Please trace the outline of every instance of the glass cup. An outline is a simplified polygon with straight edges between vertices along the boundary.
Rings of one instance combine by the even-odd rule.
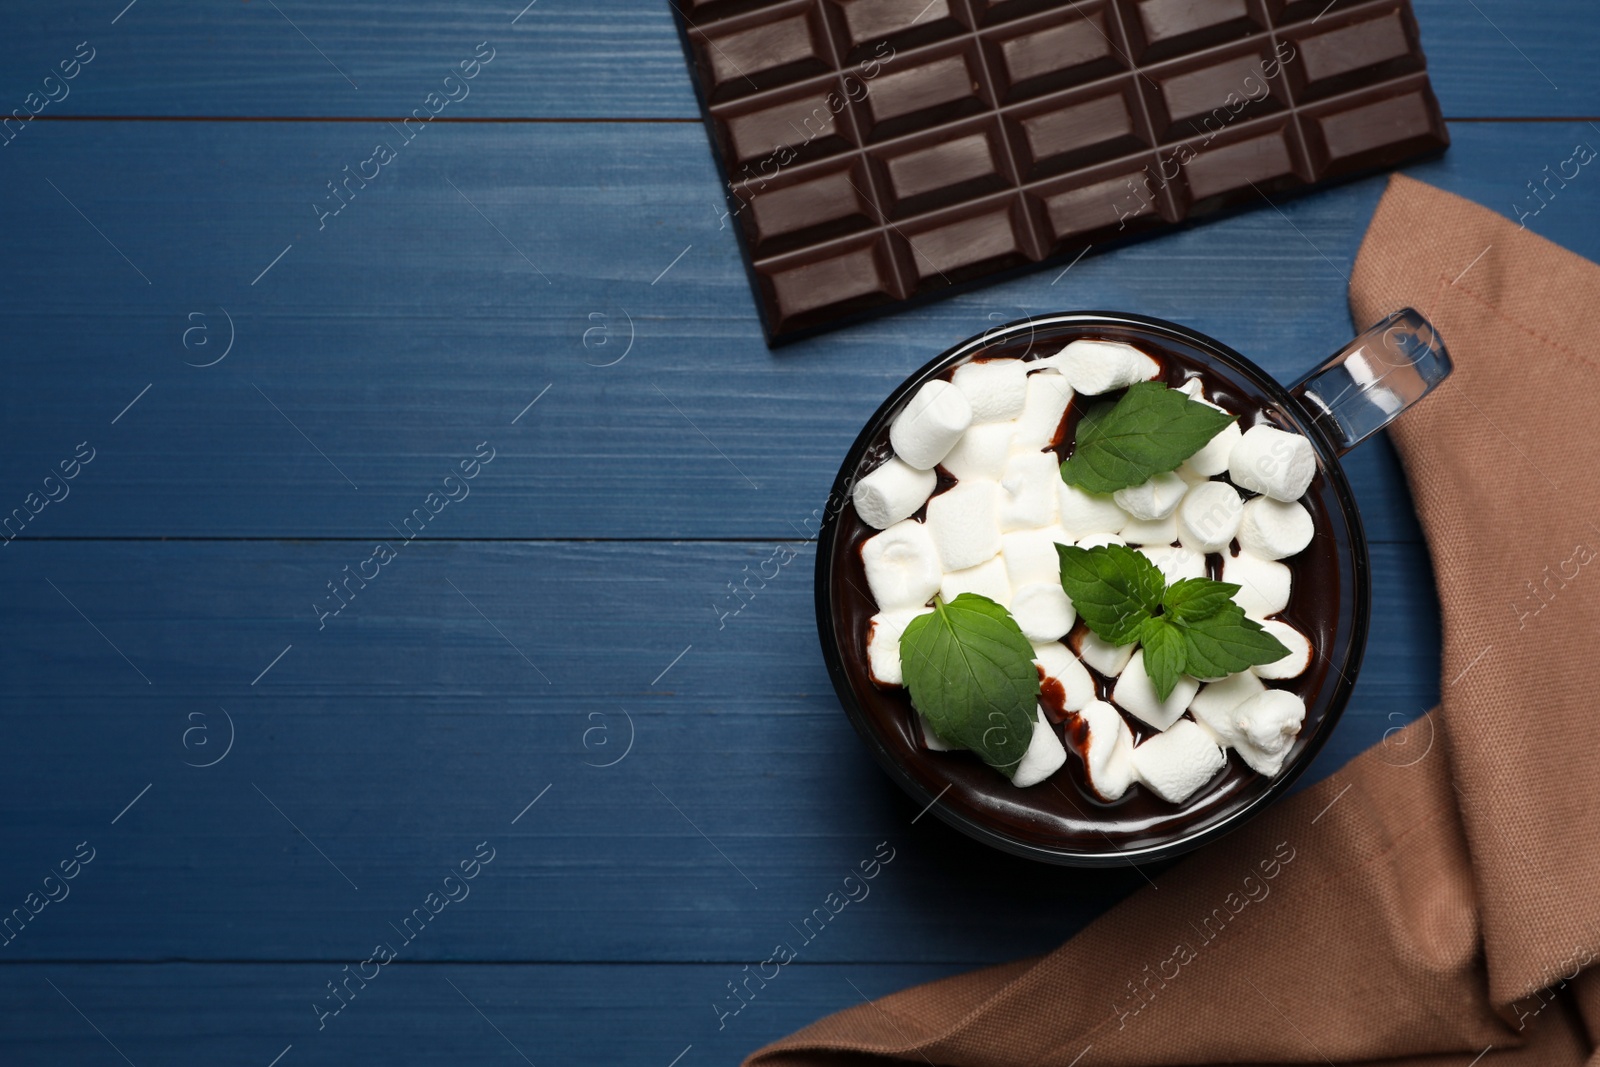
[[[1361,519],[1339,458],[1424,396],[1450,373],[1450,360],[1434,329],[1418,312],[1405,308],[1365,331],[1295,385],[1285,388],[1248,359],[1214,339],[1171,322],[1126,313],[1078,312],[1033,317],[987,331],[948,350],[908,378],[880,407],[851,447],[835,480],[819,533],[815,596],[824,659],[844,709],[879,764],[921,805],[971,837],[1012,853],[1048,862],[1090,867],[1156,860],[1187,851],[1236,827],[1285,791],[1319,751],[1346,705],[1363,655],[1370,608],[1369,561]],[[877,609],[868,591],[858,548],[877,531],[859,520],[849,499],[855,483],[891,454],[887,433],[893,417],[923,384],[974,358],[1035,358],[1053,354],[1077,338],[1125,341],[1161,360],[1168,385],[1201,375],[1208,398],[1236,413],[1305,435],[1316,453],[1317,472],[1303,501],[1316,522],[1316,535],[1307,550],[1289,559],[1295,590],[1284,619],[1311,638],[1313,663],[1299,678],[1279,683],[1305,699],[1307,716],[1279,775],[1262,777],[1231,754],[1226,768],[1185,804],[1172,806],[1140,786],[1115,804],[1102,801],[1086,786],[1081,760],[1070,754],[1065,766],[1044,783],[1023,790],[969,753],[933,753],[922,745],[920,723],[904,689],[881,689],[870,680],[864,651],[868,622]],[[1074,718],[1065,727],[1072,748]]]

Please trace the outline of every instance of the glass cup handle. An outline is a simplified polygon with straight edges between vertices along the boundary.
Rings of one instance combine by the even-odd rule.
[[[1406,307],[1368,329],[1290,388],[1342,455],[1391,422],[1401,412],[1424,396],[1451,374],[1452,364],[1444,344],[1433,327],[1419,312]]]

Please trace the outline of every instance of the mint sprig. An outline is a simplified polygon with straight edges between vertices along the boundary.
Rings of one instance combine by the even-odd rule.
[[[1121,545],[1108,545],[1089,550],[1057,544],[1062,587],[1072,600],[1079,617],[1099,636],[1116,645],[1130,644],[1137,639],[1143,622],[1154,614],[1161,604],[1165,583],[1162,573],[1147,556]]]
[[[973,750],[989,765],[1008,773],[1019,763],[1031,743],[1040,686],[1032,646],[1005,608],[980,594],[964,593],[947,603],[936,597],[933,612],[915,617],[900,637],[903,676],[914,705],[941,738]]]
[[[1122,646],[1137,641],[1144,649],[1144,667],[1160,700],[1167,699],[1181,674],[1213,679],[1281,659],[1290,651],[1246,614],[1233,598],[1240,586],[1201,578],[1184,579],[1168,585],[1158,568],[1145,555],[1117,544],[1085,549],[1057,544],[1062,586],[1089,629],[1108,642]]]
[[[1156,474],[1175,470],[1236,418],[1158,382],[1142,382],[1132,385],[1114,405],[1102,403],[1086,412],[1076,428],[1073,452],[1060,468],[1063,481],[1087,492],[1106,494],[1143,483]]]

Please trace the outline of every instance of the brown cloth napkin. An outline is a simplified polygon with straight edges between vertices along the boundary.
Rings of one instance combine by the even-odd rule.
[[[826,1018],[749,1058],[764,1067],[904,1061],[973,1067],[1255,1063],[1511,1064],[1600,1064],[1600,955],[1600,488],[1600,268],[1482,208],[1404,177],[1393,178],[1359,253],[1350,290],[1354,320],[1362,327],[1403,306],[1416,306],[1438,327],[1455,361],[1454,376],[1392,427],[1434,563],[1443,611],[1442,706],[1221,842],[1194,855],[1050,954],[915,988]]]

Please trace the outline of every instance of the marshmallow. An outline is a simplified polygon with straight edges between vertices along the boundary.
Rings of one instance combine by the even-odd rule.
[[[994,558],[1001,549],[1001,534],[998,515],[1000,488],[996,482],[984,480],[961,481],[948,490],[931,498],[927,505],[926,524],[944,568],[950,571],[962,570]]]
[[[1079,713],[1088,729],[1085,757],[1085,769],[1091,786],[1105,801],[1119,800],[1136,778],[1133,760],[1133,737],[1127,725],[1113,705],[1095,699]]]
[[[869,623],[866,649],[870,674],[873,681],[882,686],[903,686],[903,675],[900,649],[901,637],[912,619],[920,615],[931,613],[931,608],[909,608],[882,612],[873,616]]]
[[[1057,459],[1051,452],[1023,451],[1012,454],[1006,462],[999,484],[1002,490],[999,505],[999,518],[1002,532],[1048,526],[1056,521],[1058,505],[1057,485],[1061,484]]]
[[[937,477],[932,470],[922,471],[911,467],[896,457],[891,458],[857,482],[853,490],[852,499],[858,516],[871,527],[881,530],[909,517],[921,508],[935,488]]]
[[[1079,711],[1096,698],[1096,690],[1094,680],[1082,663],[1065,645],[1057,641],[1034,643],[1035,663],[1042,672],[1044,681],[1057,683],[1062,691],[1062,711]]]
[[[1117,533],[1131,518],[1119,507],[1111,496],[1093,494],[1062,482],[1058,486],[1059,523],[1076,539],[1092,533]]]
[[[1240,527],[1244,504],[1237,490],[1226,482],[1206,481],[1189,489],[1177,511],[1179,538],[1185,546],[1199,553],[1219,552],[1229,546]]]
[[[973,416],[970,403],[962,392],[949,382],[936,379],[924,384],[892,421],[890,432],[890,443],[898,457],[915,469],[930,470],[941,461],[971,424]]]
[[[1119,342],[1095,340],[1078,340],[1070,343],[1055,355],[1040,361],[1059,370],[1076,392],[1092,395],[1098,395],[1155,377],[1162,371],[1159,364],[1132,346]]]
[[[1071,545],[1074,541],[1058,524],[1040,529],[1010,532],[1003,535],[1001,555],[1004,561],[1011,586],[1016,588],[1035,583],[1060,582],[1059,556],[1056,549],[1056,544]]]
[[[981,564],[962,570],[945,573],[939,588],[941,598],[948,603],[964,592],[975,593],[986,597],[1003,606],[1009,606],[1012,598],[1012,590],[1004,563],[998,556]]]
[[[866,579],[874,600],[881,611],[922,607],[940,588],[942,568],[937,550],[926,525],[906,519],[867,540],[860,547]]]
[[[1242,437],[1243,433],[1236,420],[1229,423],[1180,466],[1177,472],[1188,481],[1191,477],[1196,480],[1204,479],[1227,472],[1232,453]]]
[[[1265,495],[1281,501],[1294,501],[1303,496],[1316,472],[1316,459],[1310,443],[1303,435],[1286,432],[1265,424],[1259,424],[1244,432],[1230,454],[1228,470],[1232,481],[1240,488]]]
[[[1062,419],[1073,396],[1073,390],[1064,377],[1052,368],[1028,375],[1026,399],[1022,414],[1016,421],[1018,445],[1032,449],[1042,449],[1059,443]]]
[[[1147,739],[1133,750],[1132,758],[1138,778],[1169,803],[1181,804],[1190,798],[1226,765],[1226,757],[1204,729],[1191,720],[1182,720],[1165,732]]]
[[[1251,499],[1244,506],[1242,518],[1237,535],[1242,548],[1261,558],[1275,560],[1295,555],[1306,548],[1314,536],[1314,522],[1308,510],[1296,501],[1283,502],[1264,496]]]
[[[965,746],[947,741],[939,736],[933,729],[925,717],[919,713],[918,718],[925,747],[931,751],[940,752],[960,751],[964,750]]]
[[[1032,584],[1016,589],[1010,604],[1011,614],[1026,637],[1033,643],[1055,641],[1066,635],[1076,620],[1076,609],[1058,581]]]
[[[1140,485],[1118,490],[1112,495],[1115,503],[1134,518],[1146,520],[1164,519],[1175,511],[1189,490],[1189,485],[1173,472],[1158,473]]]
[[[972,408],[974,424],[1009,421],[1021,415],[1025,406],[1027,390],[1027,365],[1017,359],[984,359],[971,361],[956,368],[952,376],[952,384],[965,395]]]
[[[1150,520],[1132,519],[1119,531],[1119,535],[1127,544],[1142,546],[1168,546],[1178,540],[1178,520],[1175,512],[1163,519]]]
[[[1126,541],[1116,534],[1102,533],[1095,533],[1079,539],[1076,545],[1085,549],[1110,545],[1126,545]]]
[[[1030,745],[1012,773],[1013,784],[1022,788],[1033,786],[1053,775],[1066,762],[1066,752],[1059,737],[1047,721],[1042,709],[1037,709]]]
[[[1278,562],[1262,559],[1248,552],[1241,551],[1238,555],[1226,558],[1223,564],[1222,581],[1241,586],[1234,599],[1247,615],[1258,620],[1282,611],[1287,605],[1291,590],[1291,572],[1288,566]]]
[[[1236,748],[1246,763],[1259,773],[1274,777],[1281,769],[1304,720],[1305,706],[1301,698],[1284,690],[1267,689],[1235,707],[1231,714],[1240,738]]]
[[[1126,667],[1121,673],[1111,695],[1112,702],[1158,730],[1166,731],[1180,718],[1199,688],[1199,683],[1191,677],[1180,675],[1165,701],[1159,698],[1144,667],[1144,655],[1142,648],[1134,653]]]
[[[1312,654],[1311,644],[1306,636],[1287,623],[1269,619],[1261,623],[1264,630],[1285,645],[1289,650],[1288,655],[1270,664],[1258,665],[1252,669],[1259,677],[1276,680],[1295,678],[1302,674],[1309,666]]]
[[[1085,630],[1078,642],[1077,653],[1084,663],[1106,677],[1117,677],[1126,667],[1134,653],[1136,645],[1132,643],[1120,646],[1112,645],[1091,631]]]
[[[1240,733],[1231,714],[1239,705],[1265,691],[1266,687],[1251,671],[1244,671],[1202,686],[1188,705],[1188,709],[1199,723],[1209,728],[1223,746],[1232,747],[1238,744]]]
[[[1166,583],[1170,585],[1186,578],[1202,578],[1207,576],[1206,556],[1180,545],[1165,547],[1151,546],[1139,550],[1151,560],[1161,572]]]
[[[1007,461],[1011,456],[1015,427],[1012,422],[975,425],[968,429],[939,464],[960,481],[980,479],[998,481],[1004,472]]]
[[[1178,473],[1193,484],[1227,471],[1232,449],[1242,435],[1236,418],[1179,467]],[[1197,401],[1227,414],[1231,414],[1220,406],[1206,399],[1201,381],[1197,378],[1191,378],[1176,389]]]

